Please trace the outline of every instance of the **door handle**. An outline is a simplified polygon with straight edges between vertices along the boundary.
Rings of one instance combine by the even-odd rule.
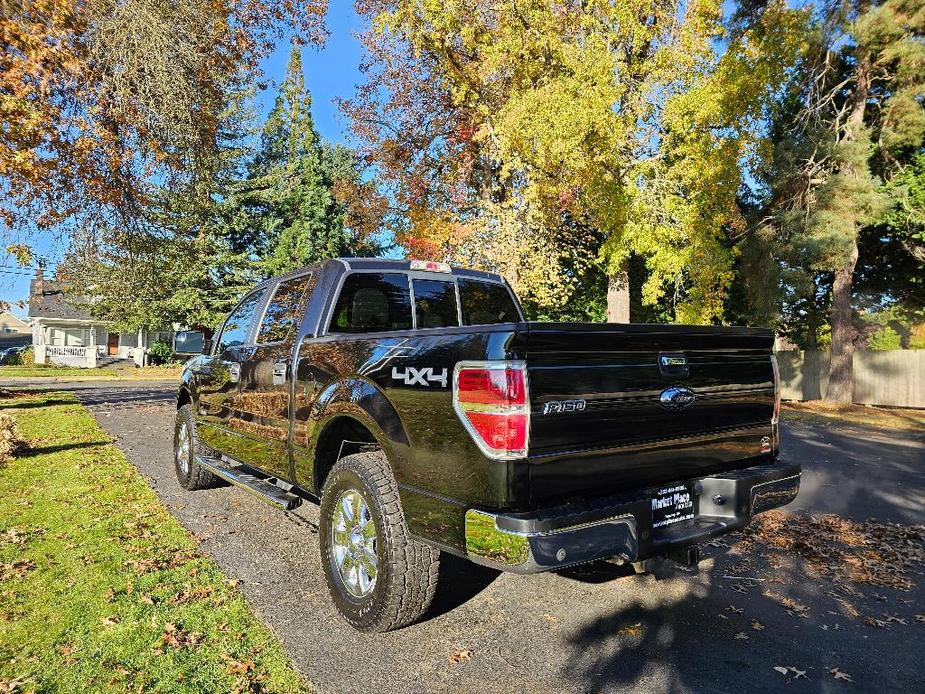
[[[240,377],[241,367],[240,363],[236,362],[224,362],[229,374],[229,382],[236,383],[240,381]]]
[[[272,380],[273,385],[282,385],[285,383],[288,366],[287,362],[283,361],[273,363]]]

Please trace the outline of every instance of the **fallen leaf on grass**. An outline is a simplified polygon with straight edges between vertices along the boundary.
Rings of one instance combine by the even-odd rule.
[[[833,678],[837,680],[843,680],[849,683],[853,683],[852,677],[848,674],[842,671],[838,667],[834,667],[828,671],[832,674]]]
[[[450,663],[455,664],[471,660],[473,656],[473,651],[470,649],[463,649],[451,655],[449,658]]]
[[[235,675],[240,675],[245,674],[254,669],[255,665],[254,661],[250,659],[243,662],[237,661],[230,657],[227,657],[228,663],[225,669],[228,674]]]
[[[196,632],[190,632],[178,627],[172,623],[167,623],[164,627],[164,631],[160,640],[160,645],[173,648],[196,647],[201,641],[202,635]]]

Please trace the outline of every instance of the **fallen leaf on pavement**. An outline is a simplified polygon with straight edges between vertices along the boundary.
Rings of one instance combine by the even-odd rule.
[[[753,630],[759,631],[765,629],[764,625],[760,623],[761,622],[756,619],[754,621],[753,619],[751,626]]]
[[[470,648],[458,651],[449,657],[449,661],[453,664],[458,664],[458,663],[471,660],[473,656],[473,652]]]
[[[739,632],[735,634],[734,638],[737,640],[747,640],[750,638],[744,633],[746,632]]]
[[[744,612],[744,608],[738,608],[733,605],[729,605],[727,609],[728,610],[734,613],[739,614],[743,613]]]
[[[852,677],[848,674],[844,672],[840,671],[839,667],[834,667],[829,671],[836,680],[843,680],[851,684],[853,681]]]
[[[915,617],[916,621],[925,623],[925,614],[916,614]]]
[[[618,635],[623,636],[635,637],[639,636],[642,632],[641,623],[636,623],[636,624],[624,626],[618,631]]]
[[[785,676],[789,674],[794,675],[789,679],[800,679],[798,678],[808,679],[806,676],[806,671],[800,670],[793,666],[779,666],[779,665],[772,668],[776,671]]]

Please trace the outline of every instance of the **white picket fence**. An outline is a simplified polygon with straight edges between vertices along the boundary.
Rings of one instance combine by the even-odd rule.
[[[855,351],[853,360],[854,380],[854,403],[861,404],[921,408],[925,408],[925,350],[892,350],[888,351]],[[777,353],[781,373],[782,397],[788,400],[815,400],[824,398],[828,386],[829,372],[829,353],[825,351],[785,351]]]

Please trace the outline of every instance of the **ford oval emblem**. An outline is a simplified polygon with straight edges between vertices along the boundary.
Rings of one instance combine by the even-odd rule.
[[[692,404],[696,400],[696,395],[690,389],[680,386],[673,386],[666,389],[660,393],[659,400],[660,404],[667,409],[678,410],[685,408]]]

